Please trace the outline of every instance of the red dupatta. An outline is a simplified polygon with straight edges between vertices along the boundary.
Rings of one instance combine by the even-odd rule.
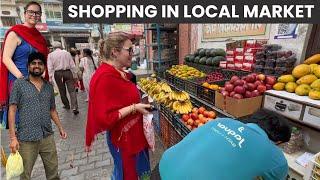
[[[0,105],[5,105],[8,99],[8,70],[6,66],[4,65],[3,60],[3,51],[5,44],[7,36],[11,31],[15,32],[16,34],[22,38],[39,52],[45,55],[46,59],[48,55],[48,53],[47,44],[45,39],[41,34],[36,28],[30,28],[21,24],[12,27],[7,31],[2,48],[0,52],[1,61],[0,66]],[[46,69],[46,74],[45,78],[48,79],[48,74]]]
[[[89,99],[87,119],[86,130],[86,146],[90,147],[94,139],[97,134],[106,130],[111,132],[111,140],[114,145],[121,148],[129,154],[134,154],[149,146],[148,145],[143,132],[142,119],[142,114],[138,113],[128,116],[118,121],[119,115],[119,109],[135,103],[140,103],[140,95],[136,87],[133,83],[123,80],[119,72],[118,72],[110,65],[103,63],[96,71],[91,80],[90,84]],[[133,125],[129,132],[125,133],[128,136],[122,135],[122,130],[134,119],[138,119],[138,122]]]

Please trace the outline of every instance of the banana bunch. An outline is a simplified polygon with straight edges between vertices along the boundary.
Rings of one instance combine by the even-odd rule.
[[[146,92],[149,94],[153,99],[155,95],[160,93],[161,92],[160,87],[160,85],[158,84],[156,84],[152,86],[149,90],[149,91]]]
[[[176,113],[181,114],[186,114],[192,111],[193,106],[192,105],[190,101],[188,100],[186,101],[182,101],[184,102],[178,101],[174,101],[172,105],[172,108]]]
[[[190,99],[190,97],[188,93],[184,91],[178,91],[180,92],[174,91],[169,94],[169,99],[172,100],[180,101],[182,102]]]
[[[167,93],[172,92],[172,90],[170,86],[166,83],[162,83],[161,86],[161,90]]]

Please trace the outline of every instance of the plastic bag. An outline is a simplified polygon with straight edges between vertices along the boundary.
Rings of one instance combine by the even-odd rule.
[[[143,115],[143,124],[144,134],[151,150],[154,151],[155,149],[155,139],[154,128],[152,122],[153,114],[146,114],[148,115]]]
[[[7,180],[9,180],[15,177],[20,176],[20,174],[22,174],[24,170],[23,164],[23,160],[21,156],[17,150],[16,153],[13,154],[13,153],[10,154],[7,160],[6,169],[6,174]]]

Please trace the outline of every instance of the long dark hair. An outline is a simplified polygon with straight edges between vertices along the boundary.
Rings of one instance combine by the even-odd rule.
[[[91,59],[95,69],[97,69],[97,68],[92,55],[92,51],[90,49],[86,48],[84,50],[83,48],[83,53],[89,56],[90,56]]]

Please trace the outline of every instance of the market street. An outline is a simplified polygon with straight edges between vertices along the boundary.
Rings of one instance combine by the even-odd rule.
[[[75,116],[71,111],[67,111],[61,107],[62,105],[59,94],[56,98],[57,111],[58,111],[63,126],[68,134],[68,139],[64,140],[60,139],[58,130],[55,127],[55,140],[58,153],[59,173],[62,180],[77,180],[88,179],[92,180],[109,179],[113,169],[113,161],[110,153],[105,143],[105,138],[103,135],[99,135],[97,141],[95,141],[92,152],[90,152],[88,158],[84,148],[85,128],[87,108],[87,103],[84,101],[85,97],[85,92],[78,92],[78,99],[80,115]],[[43,164],[39,155],[32,173],[32,179],[37,180],[41,180],[46,179]],[[9,138],[6,130],[1,130],[1,146],[3,146],[7,155],[9,155]],[[158,161],[161,154],[162,148],[157,147],[158,151],[154,153],[150,153],[152,160],[152,169]],[[3,167],[1,167],[1,179],[5,179],[5,173]],[[157,146],[160,144],[158,141]]]

